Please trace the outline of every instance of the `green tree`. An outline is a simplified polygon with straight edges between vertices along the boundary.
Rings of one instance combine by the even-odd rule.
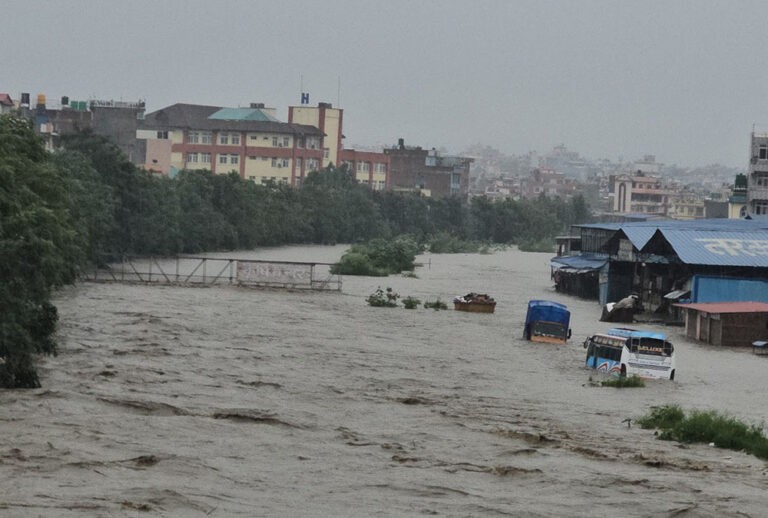
[[[0,116],[0,238],[0,358],[0,385],[7,387],[38,387],[39,381],[34,364],[36,354],[53,354],[56,350],[54,334],[57,317],[57,310],[50,302],[50,295],[54,288],[74,281],[84,257],[82,246],[85,239],[73,228],[65,180],[55,170],[40,140],[34,133],[28,121],[12,116]]]

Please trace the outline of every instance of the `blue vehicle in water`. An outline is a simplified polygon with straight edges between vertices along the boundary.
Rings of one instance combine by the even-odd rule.
[[[544,300],[529,300],[524,330],[524,338],[534,342],[541,342],[565,344],[571,335],[571,331],[569,327],[570,319],[570,312],[565,305],[555,302]]]
[[[604,333],[596,334],[586,339],[583,346],[587,349],[585,365],[589,368],[617,376],[638,376],[644,378],[657,378],[675,380],[675,361],[673,345],[667,341],[664,333],[645,331],[628,328],[612,328]]]

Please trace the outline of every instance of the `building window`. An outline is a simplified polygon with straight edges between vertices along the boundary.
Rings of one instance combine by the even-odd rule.
[[[237,154],[231,154],[230,157],[230,163],[233,164],[239,164],[239,155]]]
[[[328,157],[329,159],[329,148],[324,148],[323,151],[323,158],[327,159]]]
[[[232,134],[231,137],[232,145],[240,145],[240,135],[238,134]]]
[[[187,158],[187,163],[197,163],[198,161],[198,154],[196,153],[188,153]]]
[[[187,143],[193,144],[198,143],[199,143],[199,133],[197,132],[189,132],[187,136]]]
[[[304,138],[300,137],[297,137],[296,140],[296,147],[299,148],[304,148],[305,146],[304,141],[305,143]]]
[[[288,167],[289,165],[289,159],[285,158],[283,158],[282,161],[282,167]]]
[[[211,153],[200,153],[200,162],[210,164],[211,162]]]
[[[168,139],[168,131],[157,131],[157,139]]]
[[[286,136],[287,137],[283,137],[283,147],[290,147],[290,138]]]
[[[297,186],[301,186],[302,182],[302,178],[300,177],[296,177],[295,180],[295,185]]]
[[[764,160],[768,159],[768,145],[762,143],[759,147],[758,158],[762,160]]]
[[[211,144],[212,142],[212,133],[210,132],[200,132],[200,143],[205,144]]]
[[[302,162],[302,158],[296,158],[295,161],[296,165],[296,169],[299,171],[301,170]]]
[[[229,134],[227,133],[223,133],[219,135],[219,144],[224,145],[228,145],[229,143]]]
[[[754,178],[754,185],[758,187],[768,187],[768,172],[760,172],[756,171]]]
[[[278,145],[278,138],[276,137],[272,137],[272,145],[273,147],[277,147]]]
[[[219,164],[227,164],[228,162],[228,155],[224,154],[219,154],[219,161],[218,159]]]

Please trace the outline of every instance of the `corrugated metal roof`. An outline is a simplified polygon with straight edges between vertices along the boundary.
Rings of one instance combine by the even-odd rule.
[[[222,108],[209,116],[208,119],[218,120],[241,121],[263,121],[280,122],[279,120],[260,109],[254,108]]]
[[[658,230],[684,264],[728,266],[768,267],[768,230],[753,228],[748,232],[743,230],[683,229],[662,228]]]
[[[622,227],[622,230],[632,244],[637,250],[641,250],[651,238],[656,231],[656,227],[640,226],[634,226],[630,227]]]
[[[750,302],[726,302],[704,303],[680,304],[673,305],[679,307],[686,309],[691,309],[711,314],[734,313],[768,313],[768,303],[748,301]]]
[[[626,232],[628,228],[636,228],[651,227],[654,229],[722,230],[745,231],[750,231],[762,229],[768,229],[768,218],[758,217],[754,217],[751,219],[738,219],[716,218],[693,220],[659,220],[624,222],[615,222],[584,224],[574,225],[574,227],[582,228],[595,228],[609,230],[615,230],[622,229]]]
[[[604,256],[592,254],[582,254],[584,255],[562,256],[553,257],[550,261],[553,266],[557,267],[564,266],[575,269],[579,271],[589,271],[599,269],[603,267],[607,261],[607,256]]]

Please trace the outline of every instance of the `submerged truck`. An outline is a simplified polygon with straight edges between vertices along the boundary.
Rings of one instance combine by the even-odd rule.
[[[555,302],[544,300],[529,300],[524,330],[524,338],[533,342],[543,342],[550,343],[565,344],[571,335],[571,329],[569,328],[570,318],[570,313],[565,305]]]

